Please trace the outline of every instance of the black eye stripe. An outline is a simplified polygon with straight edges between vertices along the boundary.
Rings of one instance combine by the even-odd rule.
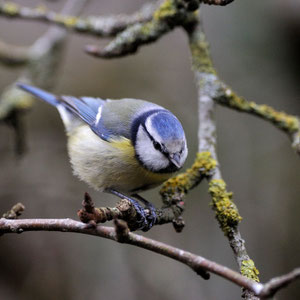
[[[162,151],[162,147],[161,146],[158,142],[154,141],[153,142],[154,148],[157,150]]]
[[[164,155],[168,158],[169,156],[169,154],[164,148],[161,144],[156,141],[155,140],[148,131],[145,125],[143,125],[143,127],[146,133],[152,142],[155,149],[158,150]]]

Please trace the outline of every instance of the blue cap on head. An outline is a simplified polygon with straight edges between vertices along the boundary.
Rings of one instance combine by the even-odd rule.
[[[165,140],[182,140],[185,136],[183,128],[180,122],[179,121],[173,114],[168,111],[160,111],[151,118],[151,122],[153,127],[161,137]]]

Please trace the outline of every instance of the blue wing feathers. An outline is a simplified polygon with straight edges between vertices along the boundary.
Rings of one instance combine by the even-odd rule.
[[[100,119],[100,122],[96,122],[97,116],[99,109],[106,101],[99,98],[85,97],[78,98],[71,96],[64,96],[58,97],[50,93],[43,90],[26,84],[18,83],[17,86],[50,104],[56,106],[61,105],[66,108],[66,111],[78,117],[90,126],[93,131],[101,138],[106,141],[110,139],[111,133],[105,128]]]
[[[59,103],[56,96],[50,93],[36,87],[25,84],[19,83],[17,83],[17,86],[24,90],[41,99],[54,106],[57,106]]]

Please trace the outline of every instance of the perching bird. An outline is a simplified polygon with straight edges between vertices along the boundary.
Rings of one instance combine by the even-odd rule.
[[[45,101],[57,108],[63,121],[68,139],[68,150],[74,174],[97,190],[108,192],[131,201],[142,219],[141,229],[146,231],[152,226],[156,218],[152,204],[140,197],[136,193],[158,186],[170,177],[183,166],[188,153],[185,133],[179,120],[169,111],[160,106],[150,102],[135,99],[107,100],[89,97],[57,96],[30,85],[19,83],[18,86],[24,90]],[[142,208],[133,197],[144,202],[151,212],[150,217],[146,217]]]

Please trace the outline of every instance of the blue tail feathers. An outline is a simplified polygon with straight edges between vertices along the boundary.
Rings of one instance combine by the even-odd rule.
[[[21,83],[17,83],[17,86],[22,89],[41,99],[50,104],[56,107],[59,103],[56,96],[55,95],[38,88],[33,86]]]

